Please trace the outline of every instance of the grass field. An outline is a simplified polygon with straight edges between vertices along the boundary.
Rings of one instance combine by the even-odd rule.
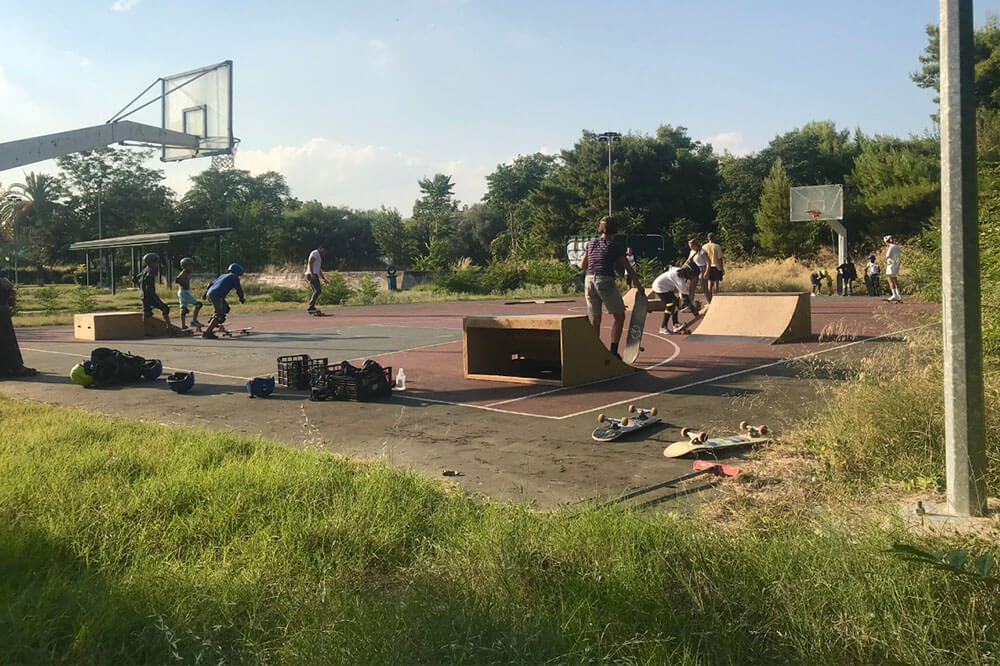
[[[692,517],[613,510],[545,513],[470,497],[459,490],[375,463],[361,463],[254,439],[122,420],[0,396],[0,478],[0,604],[0,655],[4,662],[88,662],[529,663],[552,662],[700,663],[989,663],[1000,650],[1000,612],[995,586],[906,563],[885,553],[894,541],[908,538],[891,519],[893,508],[841,515],[818,504],[795,512],[748,510],[741,521],[711,522]]]

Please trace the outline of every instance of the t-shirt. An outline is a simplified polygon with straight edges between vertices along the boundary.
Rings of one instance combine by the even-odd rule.
[[[234,288],[242,301],[244,297],[241,286],[239,276],[233,273],[225,273],[217,278],[208,289],[207,294],[210,298],[225,298]]]
[[[679,267],[671,267],[668,270],[656,277],[652,283],[652,288],[655,293],[673,293],[679,296],[686,292],[687,287],[686,280],[681,276]]]
[[[878,263],[873,261],[871,261],[867,264],[866,269],[869,275],[876,275],[880,274],[880,267]]]
[[[901,248],[895,244],[890,244],[886,251],[887,273],[889,275],[897,275],[900,269],[901,257]]]
[[[836,268],[841,274],[844,279],[851,280],[857,279],[857,274],[855,264],[848,262],[845,263],[840,265]]]
[[[589,275],[614,276],[614,267],[618,259],[626,255],[624,250],[613,238],[599,237],[590,240],[586,246],[587,268],[585,272]]]
[[[702,249],[709,261],[710,266],[717,268],[721,271],[724,270],[724,264],[722,247],[718,244],[713,242],[709,242],[704,245]]]
[[[156,295],[156,275],[147,267],[133,278],[133,283],[138,285],[143,298],[148,298]]]
[[[703,270],[705,268],[709,265],[709,259],[704,248],[697,250],[691,250],[686,261],[695,263],[698,268]]]
[[[318,276],[322,270],[322,257],[319,250],[315,249],[310,254],[307,260],[306,275],[313,274]]]

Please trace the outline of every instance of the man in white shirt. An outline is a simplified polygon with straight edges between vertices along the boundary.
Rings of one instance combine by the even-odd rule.
[[[691,301],[694,301],[695,294],[698,283],[701,279],[703,289],[707,297],[708,287],[707,282],[710,263],[709,257],[703,248],[700,242],[694,239],[689,239],[689,245],[690,251],[685,263],[693,265],[697,269],[697,274],[690,278],[689,283],[688,295]]]
[[[325,243],[321,243],[319,247],[311,252],[307,260],[307,265],[305,273],[305,278],[313,290],[313,294],[309,303],[307,311],[311,314],[317,313],[316,304],[321,292],[321,283],[328,283],[327,279],[322,269],[322,257],[326,254],[327,250]]]
[[[697,269],[690,264],[679,267],[671,267],[652,281],[652,289],[664,304],[664,315],[663,322],[659,331],[662,334],[671,334],[675,331],[670,324],[671,318],[675,327],[679,322],[678,313],[682,304],[696,317],[700,314],[687,293],[687,281],[698,276]]]
[[[899,286],[898,275],[900,271],[901,261],[901,248],[894,241],[892,235],[887,235],[883,238],[886,249],[886,275],[891,293],[891,295],[887,300],[893,302],[902,302],[901,292]]]

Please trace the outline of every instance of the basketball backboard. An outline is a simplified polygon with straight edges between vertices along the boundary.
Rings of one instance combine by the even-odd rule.
[[[177,161],[191,158],[232,154],[234,146],[232,115],[232,61],[227,60],[213,65],[161,78],[162,128],[201,137],[197,149],[163,146],[161,160],[166,161]]]
[[[826,221],[843,219],[843,184],[838,184],[826,185],[795,187],[790,188],[790,221]]]

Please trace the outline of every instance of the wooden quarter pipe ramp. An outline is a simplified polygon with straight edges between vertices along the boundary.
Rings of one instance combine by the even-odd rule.
[[[807,339],[812,336],[811,323],[811,302],[808,292],[781,292],[777,293],[723,293],[715,295],[705,316],[689,339],[693,341],[730,342],[754,342],[773,344]]]

